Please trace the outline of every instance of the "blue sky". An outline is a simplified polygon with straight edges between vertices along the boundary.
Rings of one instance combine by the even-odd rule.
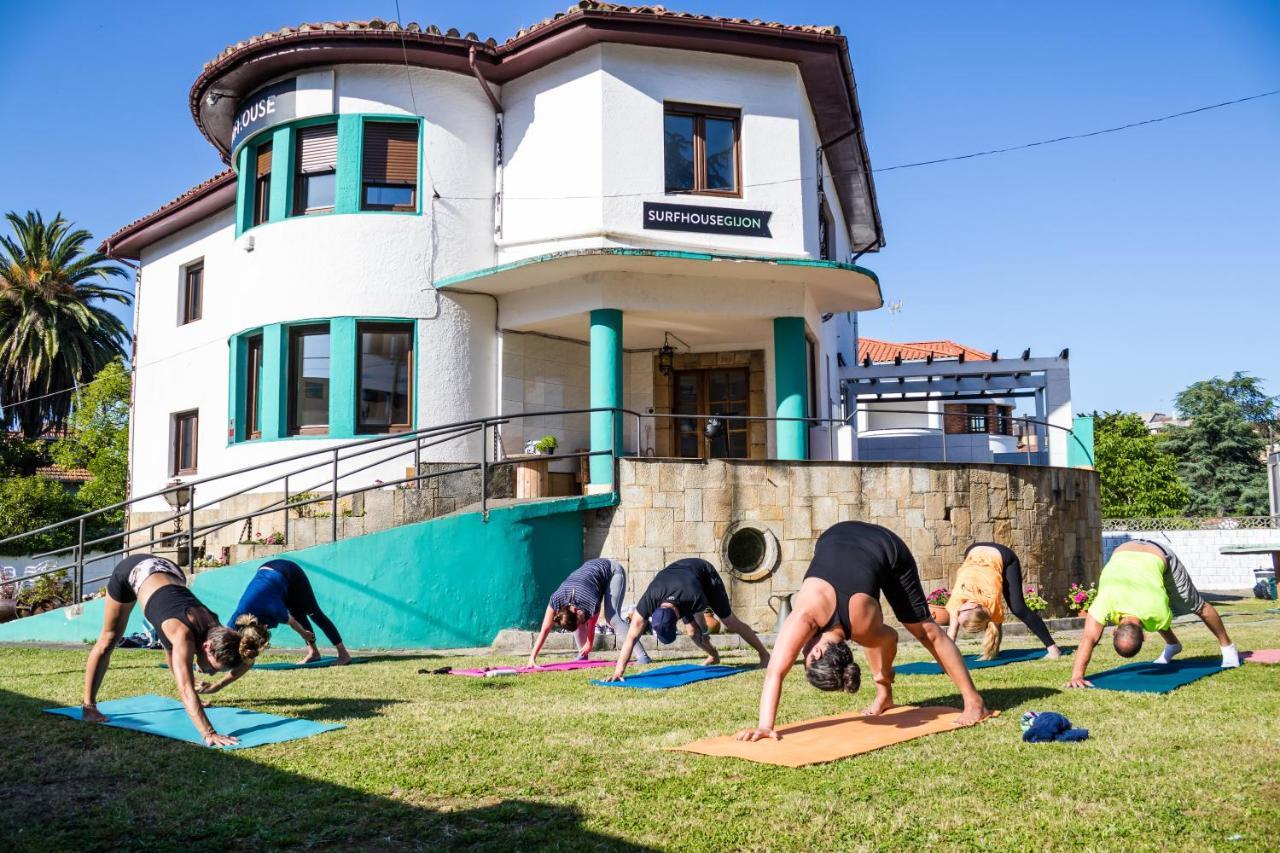
[[[1194,380],[1242,369],[1264,377],[1280,393],[1280,101],[1279,96],[1117,134],[987,158],[880,174],[876,182],[889,245],[864,259],[902,310],[863,315],[863,334],[896,340],[951,337],[981,348],[1049,354],[1071,347],[1075,409],[1169,410],[1175,393]],[[836,23],[849,38],[874,166],[882,167],[1112,126],[1280,88],[1280,5],[1270,0],[1033,3],[1019,2],[671,1],[671,8],[795,23]],[[238,39],[301,21],[395,17],[395,2],[98,2],[0,3],[0,116],[0,208],[64,213],[100,237],[144,214],[222,168],[190,119],[186,94],[204,62]],[[567,0],[492,3],[401,1],[402,18],[499,38],[568,5]]]

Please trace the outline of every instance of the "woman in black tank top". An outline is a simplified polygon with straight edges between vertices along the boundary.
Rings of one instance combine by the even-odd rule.
[[[799,655],[803,655],[807,680],[819,690],[857,692],[862,676],[848,642],[856,641],[865,651],[876,687],[876,697],[864,713],[878,716],[893,706],[892,681],[898,633],[885,624],[879,598],[884,597],[903,626],[932,653],[964,697],[964,710],[957,722],[962,725],[974,724],[989,714],[954,643],[930,617],[916,564],[906,544],[893,532],[877,525],[850,521],[833,525],[818,538],[810,568],[792,602],[792,610],[779,631],[763,686],[757,727],[738,731],[737,739],[749,741],[779,737],[774,729],[783,680]]]
[[[223,627],[216,616],[187,587],[182,571],[170,561],[150,555],[137,555],[121,561],[114,570],[107,586],[103,629],[89,656],[86,669],[83,717],[88,722],[104,722],[107,718],[96,708],[96,697],[109,665],[111,654],[124,632],[134,605],[141,600],[145,617],[157,631],[180,696],[190,718],[208,746],[233,746],[238,739],[216,733],[205,713],[192,676],[192,662],[208,673],[228,670],[246,672],[269,640],[269,634],[252,615],[239,618],[235,630]]]

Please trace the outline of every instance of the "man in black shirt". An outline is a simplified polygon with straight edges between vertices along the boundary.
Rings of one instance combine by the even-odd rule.
[[[706,632],[704,611],[711,608],[726,629],[739,635],[759,653],[761,667],[768,665],[769,653],[752,628],[733,615],[724,583],[710,563],[702,559],[686,558],[674,562],[658,573],[640,599],[630,619],[631,625],[621,649],[614,673],[606,681],[621,681],[634,646],[646,629],[651,626],[658,641],[665,644],[675,641],[677,633],[677,621],[684,621],[689,638],[709,655],[702,665],[718,664],[719,657]]]

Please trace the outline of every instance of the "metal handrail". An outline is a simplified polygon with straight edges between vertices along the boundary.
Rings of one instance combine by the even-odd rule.
[[[640,412],[620,407],[595,407],[544,412],[523,412],[431,426],[402,433],[358,439],[175,484],[64,520],[0,539],[0,545],[75,525],[78,531],[75,543],[38,554],[41,559],[71,552],[73,562],[24,576],[27,580],[73,569],[73,584],[79,601],[86,581],[84,570],[89,547],[120,539],[122,547],[93,557],[98,560],[169,542],[186,543],[188,564],[194,563],[195,541],[237,523],[279,511],[285,512],[285,535],[288,542],[289,512],[297,507],[326,502],[332,504],[332,539],[339,540],[339,500],[365,492],[405,484],[420,485],[433,478],[477,470],[481,471],[481,510],[487,516],[490,467],[514,464],[520,460],[489,459],[489,432],[522,418],[610,413],[615,420],[632,416],[636,419],[636,454],[643,455],[643,423],[645,419],[708,420],[778,423],[800,422],[810,426],[848,425],[858,412],[867,411],[936,415],[928,410],[858,406],[844,418],[798,417]],[[199,504],[193,494],[186,508],[145,524],[87,539],[86,522],[181,489],[210,484],[264,469],[278,468],[292,462],[309,462]],[[421,474],[422,450],[478,434],[481,440],[480,462],[460,463],[448,470]],[[244,513],[197,526],[194,513],[277,482],[283,482],[285,496]],[[343,490],[340,481],[410,454],[414,455],[414,476]],[[331,467],[331,476],[300,492],[290,492],[290,479],[324,466]],[[556,454],[557,459],[610,456],[616,471],[622,447],[603,450]],[[341,463],[383,452],[390,454],[342,472]],[[329,494],[298,501],[296,495],[331,486]],[[1043,421],[1023,417],[1019,419],[1068,432],[1084,448],[1071,430]],[[129,544],[129,536],[151,530],[147,542]],[[835,430],[828,431],[831,459],[835,459]],[[155,528],[172,523],[179,529],[157,535]],[[613,492],[618,493],[618,476],[613,477]],[[943,455],[946,462],[945,430],[937,430],[944,435]],[[931,431],[937,428],[917,427]]]

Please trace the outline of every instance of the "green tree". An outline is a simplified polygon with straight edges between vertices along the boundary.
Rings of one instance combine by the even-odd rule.
[[[75,495],[59,482],[40,476],[12,477],[0,480],[0,539],[28,531],[72,517],[79,514],[79,504]],[[77,534],[72,524],[62,528],[0,545],[0,554],[17,555],[28,555],[73,545]]]
[[[89,381],[113,359],[123,355],[127,334],[124,324],[105,307],[104,302],[131,303],[128,291],[109,286],[110,279],[125,277],[125,270],[111,263],[103,253],[85,249],[92,236],[86,230],[76,229],[59,214],[47,224],[39,212],[28,212],[24,218],[11,211],[5,215],[14,233],[0,238],[0,403],[4,403],[3,423],[19,425],[25,437],[34,438],[65,421],[71,409],[71,394],[62,392]]]
[[[55,443],[52,449],[52,459],[60,466],[86,468],[94,477],[80,489],[78,496],[85,512],[124,501],[127,483],[130,377],[122,359],[115,359],[100,371],[93,381],[83,386],[75,396],[74,406],[67,422],[67,435]],[[116,524],[123,519],[122,511],[116,511],[111,521]]]
[[[1141,417],[1135,413],[1117,412],[1095,414],[1095,463],[1099,476],[1103,517],[1118,518],[1175,516],[1186,508],[1189,495],[1178,475],[1176,459],[1162,449],[1156,436],[1150,434]]]
[[[1191,385],[1175,398],[1179,414],[1191,421],[1187,426],[1170,428],[1162,438],[1162,446],[1177,458],[1179,475],[1190,493],[1189,512],[1195,515],[1266,515],[1269,511],[1264,453],[1266,444],[1263,431],[1269,418],[1274,420],[1274,400],[1261,393],[1259,380],[1237,372],[1229,381],[1217,377]]]
[[[29,476],[34,474],[37,468],[49,462],[49,449],[46,441],[28,439],[22,436],[0,432],[0,478],[12,476]]]

